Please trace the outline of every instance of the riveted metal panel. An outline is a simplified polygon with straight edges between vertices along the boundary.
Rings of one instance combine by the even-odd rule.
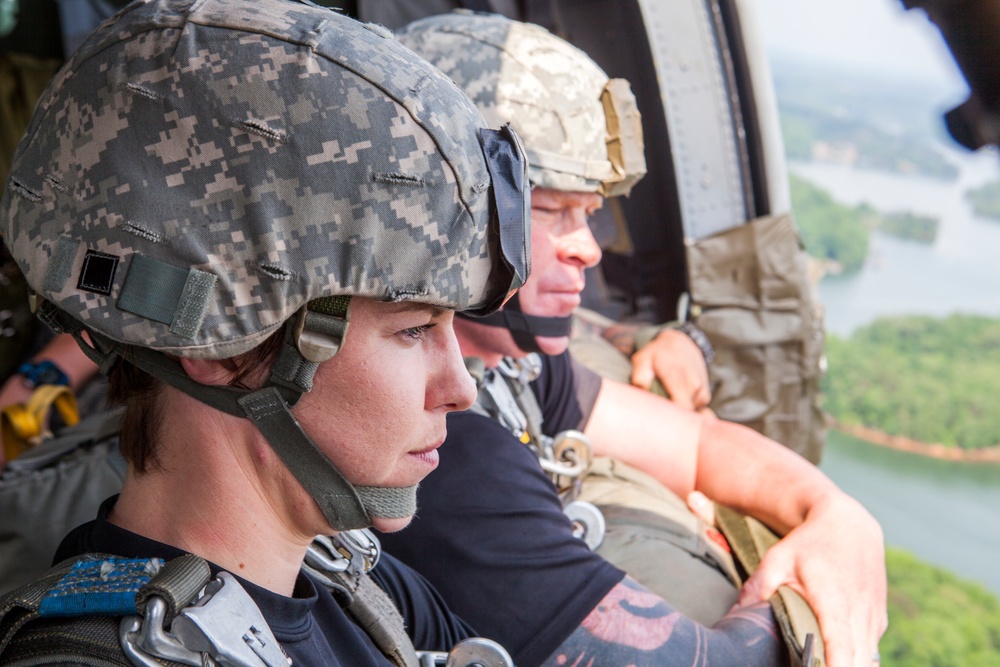
[[[726,73],[725,50],[718,47],[713,4],[702,0],[639,0],[651,49],[669,131],[686,240],[696,240],[743,223],[751,217],[747,200],[740,145],[742,129]]]

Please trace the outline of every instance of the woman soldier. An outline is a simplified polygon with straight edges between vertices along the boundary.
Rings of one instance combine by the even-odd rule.
[[[436,465],[447,413],[469,407],[476,394],[451,330],[454,309],[483,315],[496,309],[527,275],[525,162],[517,138],[509,129],[489,131],[474,106],[446,77],[394,41],[389,33],[317,7],[280,0],[150,0],[133,3],[97,30],[61,70],[43,96],[13,162],[2,206],[2,233],[40,302],[40,314],[55,330],[69,332],[110,377],[110,400],[125,407],[120,444],[129,467],[121,494],[105,502],[96,518],[63,540],[53,573],[1,600],[0,662],[7,664],[390,664],[415,664],[416,657],[383,618],[401,608],[409,635],[419,647],[445,651],[471,633],[417,575],[388,557],[372,572],[380,590],[372,594],[363,573],[377,557],[364,535],[338,541],[309,561],[318,578],[299,571],[314,536],[371,526],[398,530],[414,515],[416,486]]]

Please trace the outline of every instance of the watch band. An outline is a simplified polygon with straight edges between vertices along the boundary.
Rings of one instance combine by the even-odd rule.
[[[692,340],[702,353],[706,364],[711,363],[715,355],[714,348],[704,331],[690,321],[680,323],[673,322],[645,327],[639,330],[634,337],[635,350],[640,349],[650,342],[661,332],[667,329],[672,329],[682,332]]]
[[[695,343],[702,353],[706,364],[710,364],[714,358],[715,354],[714,348],[704,331],[699,328],[692,321],[687,321],[674,328],[684,333]]]
[[[27,362],[23,364],[18,368],[17,373],[23,377],[25,385],[29,388],[33,388],[43,385],[52,385],[69,386],[69,378],[55,363],[50,360],[43,360],[38,362]]]

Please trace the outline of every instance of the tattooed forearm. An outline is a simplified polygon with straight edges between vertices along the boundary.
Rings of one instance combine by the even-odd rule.
[[[666,602],[630,579],[626,579],[607,595],[545,664],[569,667],[588,667],[594,665],[624,665],[668,667],[757,666],[774,666],[788,664],[785,650],[769,606],[765,603],[731,611],[710,630],[677,612]]]

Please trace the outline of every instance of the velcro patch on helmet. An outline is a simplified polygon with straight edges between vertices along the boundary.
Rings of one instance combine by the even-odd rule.
[[[137,253],[131,256],[129,269],[117,304],[120,309],[161,323],[170,324],[170,331],[188,338],[194,338],[203,322],[217,278],[212,274],[192,268],[185,270]]]
[[[106,296],[111,294],[111,290],[120,260],[119,256],[100,252],[95,250],[87,250],[77,284],[77,288],[86,291],[101,294]]]

